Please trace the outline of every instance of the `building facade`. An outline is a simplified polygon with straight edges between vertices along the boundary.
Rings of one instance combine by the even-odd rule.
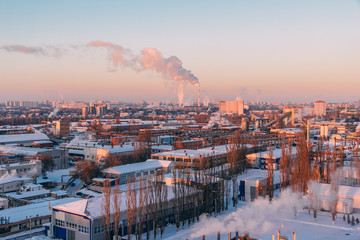
[[[225,114],[236,114],[240,115],[244,113],[244,101],[220,101],[219,104],[219,109],[220,113]]]

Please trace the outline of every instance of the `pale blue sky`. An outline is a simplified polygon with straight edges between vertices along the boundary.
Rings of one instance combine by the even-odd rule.
[[[257,89],[261,89],[261,100],[278,101],[311,101],[320,98],[330,101],[342,101],[359,99],[360,79],[360,3],[355,0],[249,0],[227,1],[38,1],[12,1],[0,1],[0,46],[18,44],[30,46],[85,44],[94,40],[108,41],[138,52],[145,47],[157,48],[166,58],[174,55],[181,59],[185,68],[191,70],[199,79],[203,95],[213,100],[226,99],[233,99],[239,96],[246,100],[256,100]],[[54,99],[57,91],[61,91],[66,99],[93,99],[132,100],[147,99],[176,100],[175,88],[170,81],[163,80],[159,74],[149,71],[137,73],[129,69],[119,69],[116,73],[108,72],[105,52],[87,52],[79,51],[57,59],[0,51],[0,80],[2,85],[0,101],[8,99]],[[195,100],[195,89],[189,85],[185,92],[185,101]]]

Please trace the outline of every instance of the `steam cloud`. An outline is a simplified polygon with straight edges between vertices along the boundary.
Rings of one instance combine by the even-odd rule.
[[[179,103],[182,106],[184,97],[184,87],[186,83],[199,87],[199,82],[197,78],[190,71],[183,68],[181,60],[174,56],[168,58],[164,58],[161,52],[154,48],[144,48],[139,56],[132,56],[132,52],[122,47],[108,42],[98,41],[92,41],[87,45],[93,47],[101,47],[107,49],[109,58],[115,68],[119,66],[130,67],[137,71],[153,70],[161,75],[164,79],[168,79],[173,80],[177,88],[178,92],[177,91]]]
[[[123,47],[109,42],[99,41],[91,41],[85,47],[94,47],[103,48],[107,50],[109,60],[112,65],[112,71],[119,67],[128,67],[138,72],[148,70],[152,70],[162,75],[162,78],[172,80],[177,88],[177,92],[179,104],[182,105],[184,97],[184,90],[185,84],[190,84],[199,88],[199,82],[197,77],[192,74],[190,70],[183,68],[181,60],[175,56],[172,56],[168,58],[163,57],[161,52],[154,48],[144,48],[139,55],[134,55],[131,50],[124,48]],[[51,57],[58,57],[64,54],[65,49],[52,46],[38,47],[31,47],[20,45],[6,45],[4,46],[0,46],[0,49],[9,52],[19,52],[19,53],[35,55]],[[71,48],[76,49],[83,47],[84,46],[76,46],[72,45]]]
[[[215,116],[211,116],[209,121],[207,125],[202,128],[205,129],[210,129],[214,127],[215,126],[226,126],[233,125],[225,118],[223,118],[219,112],[217,112],[213,115]]]
[[[257,199],[252,203],[224,216],[219,216],[215,218],[211,217],[207,218],[202,215],[200,222],[194,225],[190,238],[197,238],[203,235],[216,235],[218,231],[222,233],[239,231],[244,232],[246,231],[252,233],[265,234],[275,232],[279,227],[281,219],[293,217],[294,211],[294,206],[297,209],[302,209],[304,205],[303,201],[298,197],[300,196],[288,189],[282,192],[280,198],[273,199],[270,203],[268,199],[260,198]]]

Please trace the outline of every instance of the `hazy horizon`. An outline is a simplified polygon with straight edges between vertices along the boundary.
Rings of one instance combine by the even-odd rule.
[[[8,100],[58,100],[61,93],[65,100],[112,100],[128,102],[141,100],[152,101],[178,101],[180,85],[184,85],[183,104],[197,102],[197,78],[200,84],[201,98],[215,101],[222,100],[234,100],[238,97],[246,101],[287,102],[310,102],[321,99],[330,102],[359,101],[358,90],[360,86],[360,49],[358,45],[360,38],[360,3],[355,0],[342,1],[330,0],[311,1],[307,0],[282,1],[278,0],[243,0],[224,3],[213,1],[200,2],[186,1],[177,2],[161,1],[152,2],[140,1],[125,2],[117,1],[98,2],[94,1],[73,2],[69,1],[54,2],[42,1],[0,1],[0,27],[2,31],[0,42],[0,69],[1,89],[0,102]],[[109,45],[90,45],[95,42]]]

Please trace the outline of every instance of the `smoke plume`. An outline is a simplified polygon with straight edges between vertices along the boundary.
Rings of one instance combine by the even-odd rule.
[[[135,54],[130,50],[118,45],[109,42],[99,41],[90,41],[84,48],[92,48],[94,47],[107,49],[108,59],[112,66],[111,71],[115,70],[119,67],[128,67],[138,72],[148,70],[152,70],[160,74],[162,78],[172,80],[177,89],[178,100],[180,105],[182,105],[184,97],[184,90],[185,84],[190,84],[199,88],[199,83],[198,78],[191,73],[191,71],[184,68],[180,59],[175,56],[172,56],[168,58],[163,57],[161,52],[154,48],[144,48],[140,54]],[[51,57],[58,57],[64,54],[69,48],[74,49],[82,49],[85,46],[78,45],[71,45],[62,48],[53,46],[36,47],[32,47],[20,45],[7,45],[3,46],[0,46],[0,49],[8,52],[19,52],[19,53]]]
[[[211,129],[215,126],[228,126],[232,125],[224,116],[223,118],[219,112],[217,112],[212,116],[211,116],[209,121],[207,125],[202,128],[205,129]]]
[[[99,47],[107,49],[108,53],[108,58],[111,63],[112,63],[114,68],[116,68],[120,66],[129,66],[130,62],[127,58],[130,53],[130,51],[122,47],[108,42],[98,41],[93,41],[87,44],[87,46],[94,47]]]
[[[238,88],[238,93],[239,97],[238,95],[237,99],[242,100],[244,100],[247,96],[248,91],[247,87],[242,86]]]
[[[292,218],[294,213],[294,207],[301,210],[304,205],[298,194],[294,193],[289,189],[282,192],[280,197],[277,199],[273,199],[270,203],[268,199],[260,198],[257,199],[252,203],[224,216],[219,216],[215,218],[211,217],[207,218],[203,216],[199,222],[193,226],[193,230],[190,236],[190,239],[200,237],[204,235],[210,236],[215,235],[219,232],[223,233],[225,232],[246,231],[251,233],[264,234],[273,232],[277,230],[282,219],[287,218]]]
[[[130,51],[122,47],[108,42],[98,41],[93,41],[88,44],[88,46],[93,47],[102,47],[107,49],[108,53],[109,59],[115,68],[120,66],[129,67],[133,68],[135,71],[139,71],[152,70],[160,74],[165,79],[173,80],[173,82],[177,88],[178,93],[178,100],[180,105],[182,105],[184,97],[184,87],[186,83],[199,87],[199,81],[190,71],[183,68],[181,60],[174,56],[168,58],[164,58],[161,52],[154,48],[144,48],[139,56],[134,56]]]

